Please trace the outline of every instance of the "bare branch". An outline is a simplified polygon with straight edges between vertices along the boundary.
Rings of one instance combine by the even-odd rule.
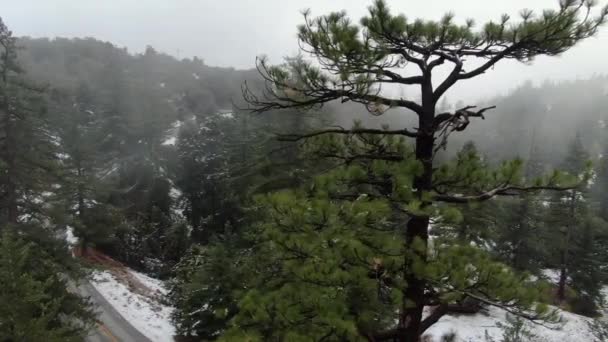
[[[455,131],[459,132],[464,130],[470,123],[470,118],[475,117],[479,117],[485,120],[484,113],[487,111],[496,108],[496,106],[491,106],[480,109],[476,111],[471,110],[477,106],[468,106],[463,108],[456,110],[454,114],[450,113],[443,113],[436,116],[433,123],[433,133],[439,132],[437,139],[439,142],[435,148],[435,152],[447,146],[447,140],[451,133]]]
[[[443,96],[445,92],[457,82],[461,71],[463,66],[462,62],[458,59],[456,59],[456,64],[451,72],[443,82],[436,89],[433,94],[433,101],[436,103]]]

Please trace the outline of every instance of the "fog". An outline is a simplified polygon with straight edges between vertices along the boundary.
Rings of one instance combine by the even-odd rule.
[[[297,1],[267,0],[263,1],[233,0],[224,1],[192,0],[171,1],[167,0],[112,0],[98,1],[64,0],[49,1],[31,0],[13,1],[1,0],[3,18],[16,35],[38,37],[93,37],[126,47],[132,52],[142,52],[147,45],[177,57],[199,56],[209,65],[243,69],[253,67],[257,55],[267,55],[275,62],[280,62],[283,56],[297,54],[296,26],[302,22],[301,10],[310,8],[315,16],[344,9],[357,21],[365,12],[371,0],[307,0]],[[538,84],[547,79],[556,80],[584,78],[608,72],[605,55],[608,51],[608,32],[601,30],[597,37],[586,40],[560,57],[541,57],[530,65],[509,61],[503,63],[487,74],[470,81],[462,82],[447,94],[450,100],[472,100],[505,93],[529,79]],[[410,18],[420,17],[437,20],[446,11],[454,11],[457,20],[463,21],[467,18],[475,18],[478,27],[488,20],[497,20],[502,13],[509,13],[515,18],[520,9],[531,8],[538,12],[544,8],[556,8],[556,0],[515,0],[490,2],[478,0],[451,1],[447,0],[421,1],[408,1],[388,0],[394,12],[404,13]]]
[[[608,334],[608,107],[608,6],[585,17],[595,0],[378,0],[364,26],[369,32],[354,31],[340,14],[326,17],[297,32],[306,8],[314,17],[345,10],[354,24],[367,15],[369,0],[0,0],[0,231],[0,341],[239,341],[503,341],[515,335],[528,341],[605,341]],[[520,10],[531,6],[534,12],[555,8],[519,25]],[[519,63],[514,60],[566,51],[563,55]],[[312,48],[320,59],[302,54],[299,43]],[[386,15],[385,1],[394,15],[405,14],[409,22]],[[475,20],[477,33],[471,33],[469,19]]]

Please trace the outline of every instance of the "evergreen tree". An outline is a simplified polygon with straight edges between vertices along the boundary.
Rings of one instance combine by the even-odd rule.
[[[571,280],[571,287],[576,293],[576,298],[570,303],[574,312],[593,317],[598,315],[598,309],[605,305],[605,300],[602,291],[608,282],[608,275],[605,269],[605,265],[608,264],[608,255],[605,248],[608,237],[608,226],[604,220],[591,214],[584,217],[578,223],[577,233],[572,238],[572,243],[573,247],[570,256],[572,266],[569,270],[569,276]]]
[[[243,264],[249,256],[252,242],[242,238],[252,219],[247,213],[257,205],[250,200],[252,196],[305,184],[315,171],[328,163],[322,162],[311,167],[305,158],[300,158],[298,147],[290,142],[277,141],[274,133],[284,131],[294,132],[323,125],[318,112],[308,112],[280,110],[253,117],[237,108],[232,114],[199,116],[182,124],[177,141],[179,160],[176,185],[182,192],[181,196],[186,205],[184,212],[194,227],[192,241],[199,244],[191,247],[189,255],[183,258],[176,267],[172,297],[176,307],[174,322],[183,334],[215,339],[224,330],[237,311],[236,293],[240,290],[247,271]],[[191,221],[191,215],[203,215],[208,217],[196,227],[196,223]]]
[[[603,220],[608,221],[608,153],[608,148],[603,148],[602,155],[599,159],[598,164],[596,168],[596,181],[593,194],[598,203],[599,215]]]
[[[200,339],[207,340],[215,340],[227,327],[229,322],[234,316],[238,310],[234,291],[240,288],[242,283],[245,269],[240,266],[250,254],[240,245],[244,241],[231,233],[214,236],[207,246],[194,245],[176,266],[172,283],[170,296],[178,309],[174,311],[172,319],[180,336],[196,336]]]
[[[25,80],[22,70],[17,61],[17,52],[16,39],[1,20],[0,22],[0,168],[2,172],[0,206],[1,222],[14,225],[21,222],[32,221],[42,222],[45,217],[43,203],[43,193],[50,188],[50,177],[56,174],[56,143],[44,114],[44,105],[41,88],[31,84]]]
[[[542,193],[526,193],[516,198],[503,198],[495,201],[494,223],[495,239],[496,244],[494,250],[503,261],[519,271],[526,271],[539,274],[546,251],[538,238],[543,233],[543,214],[544,210]],[[525,178],[530,181],[542,176],[544,167],[536,138],[536,129],[532,133],[530,149],[524,172]]]
[[[537,274],[540,270],[542,257],[545,252],[544,247],[538,238],[542,231],[543,225],[542,215],[543,209],[541,202],[541,197],[537,194],[527,194],[518,198],[506,198],[498,200],[497,210],[495,213],[495,219],[496,223],[494,229],[496,233],[496,246],[495,251],[503,261],[512,267],[520,271],[528,271]]]
[[[92,326],[94,316],[86,301],[67,290],[68,286],[65,276],[65,270],[59,266],[51,255],[47,254],[42,246],[24,240],[18,237],[11,231],[3,233],[0,239],[0,298],[2,304],[0,308],[0,341],[82,341]]]
[[[462,218],[454,222],[445,222],[440,219],[435,224],[431,232],[432,235],[453,239],[464,244],[473,243],[479,246],[490,246],[495,238],[495,233],[492,229],[497,223],[495,218],[497,209],[499,209],[499,205],[495,202],[471,203],[466,203],[458,207]],[[485,157],[481,157],[473,141],[468,141],[458,153],[456,157],[457,167],[462,168],[468,167],[472,170],[479,168],[488,167]]]
[[[104,203],[107,199],[108,193],[107,189],[113,185],[104,181],[108,164],[107,156],[101,152],[98,143],[102,137],[103,118],[90,88],[84,82],[78,88],[74,97],[68,92],[57,89],[52,90],[51,101],[53,105],[50,112],[55,122],[53,123],[60,142],[60,157],[61,171],[60,176],[61,186],[54,191],[54,196],[48,199],[58,207],[56,212],[68,214],[63,219],[64,223],[74,228],[74,232],[78,238],[84,252],[91,246],[99,247],[104,244],[108,244],[113,241],[115,229],[121,224],[119,214],[114,208]]]
[[[398,164],[387,162],[353,162],[317,178],[314,185],[293,191],[284,191],[260,197],[255,207],[260,209],[263,218],[249,234],[252,241],[251,255],[240,268],[245,271],[244,283],[233,292],[240,296],[238,313],[232,322],[234,326],[222,336],[229,340],[249,338],[264,340],[295,340],[302,339],[357,340],[367,338],[364,331],[376,331],[373,339],[382,339],[394,331],[378,333],[394,323],[394,314],[402,304],[403,269],[405,261],[410,257],[399,234],[402,215],[393,211],[393,203],[412,194],[406,189],[407,179],[394,178],[397,191],[385,197],[380,195],[384,189],[371,186],[376,180],[394,172],[402,175],[417,168],[415,160],[407,159]],[[437,320],[451,308],[469,298],[505,304],[513,312],[526,308],[532,308],[534,300],[539,298],[538,285],[513,272],[480,249],[441,238],[434,242],[425,264],[417,261],[415,265],[434,289],[426,295],[441,301],[430,316]],[[382,143],[369,136],[361,140],[352,137],[346,141],[328,137],[314,144],[325,150],[332,139],[343,148],[353,148],[356,143],[366,146],[365,140],[376,147]],[[407,155],[413,152],[399,142],[386,137],[381,149],[388,155]],[[441,212],[444,221],[449,219],[451,211],[446,209]],[[399,207],[407,211],[420,210],[414,205]],[[543,307],[538,305],[539,314],[543,313]],[[476,267],[469,267],[472,261]]]
[[[607,255],[602,247],[606,240],[607,228],[606,222],[600,217],[601,213],[597,213],[597,207],[589,188],[591,184],[582,184],[580,187],[570,190],[565,195],[552,197],[549,203],[547,222],[547,227],[544,240],[550,252],[547,261],[548,266],[559,270],[559,279],[557,285],[557,301],[562,304],[567,302],[574,312],[592,316],[597,314],[597,308],[603,304],[601,290],[607,280],[604,266],[608,260]],[[580,171],[588,162],[588,154],[585,150],[579,133],[570,145],[570,147],[562,166],[572,172]]]
[[[16,39],[0,19],[0,167],[2,171],[0,207],[2,225],[0,239],[0,300],[3,304],[0,310],[0,339],[8,341],[81,341],[93,322],[93,315],[86,301],[68,290],[68,282],[73,281],[80,275],[64,243],[59,243],[54,226],[56,222],[50,202],[57,189],[60,176],[58,161],[60,156],[58,148],[61,140],[48,118],[42,88],[31,84],[25,77],[17,61]]]
[[[226,225],[231,221],[237,210],[234,206],[232,190],[228,188],[230,159],[233,157],[227,143],[227,135],[234,132],[234,120],[215,113],[205,118],[188,120],[180,129],[176,145],[179,161],[176,183],[177,188],[182,192],[182,199],[185,204],[184,213],[192,229],[192,237],[195,242],[207,244],[214,233],[221,233]]]
[[[569,276],[569,270],[573,269],[577,266],[572,263],[571,256],[573,252],[573,237],[577,234],[580,222],[584,222],[584,218],[588,210],[585,197],[583,192],[585,185],[581,187],[569,190],[564,194],[554,194],[551,201],[549,210],[550,212],[548,221],[550,229],[550,240],[556,244],[556,248],[552,248],[553,254],[553,260],[559,271],[559,277],[557,293],[557,299],[560,303],[565,301],[566,297],[566,288]],[[563,163],[562,167],[576,175],[584,170],[587,162],[587,154],[578,133],[570,146],[568,153]]]
[[[245,90],[245,98],[257,112],[285,108],[310,108],[335,100],[363,103],[372,114],[380,115],[396,106],[415,113],[418,124],[416,130],[369,129],[358,126],[349,129],[331,129],[292,136],[293,140],[326,137],[315,145],[319,154],[348,165],[337,177],[347,184],[342,188],[329,182],[316,186],[312,198],[297,194],[278,194],[266,204],[270,209],[269,218],[258,233],[268,244],[260,243],[260,254],[268,256],[264,274],[276,270],[275,278],[244,294],[233,330],[227,336],[251,336],[261,339],[300,339],[304,336],[319,338],[418,341],[422,333],[447,311],[450,302],[468,297],[494,302],[519,303],[522,310],[530,307],[533,296],[516,290],[523,281],[509,275],[476,294],[474,290],[459,292],[459,279],[479,279],[468,272],[472,263],[475,270],[483,272],[505,268],[488,262],[474,249],[445,244],[433,251],[428,245],[429,223],[431,216],[449,217],[451,210],[433,204],[483,201],[494,197],[544,189],[564,190],[578,181],[572,177],[566,182],[557,173],[526,185],[522,178],[521,161],[506,162],[497,170],[482,168],[473,171],[449,164],[436,167],[433,162],[435,153],[446,145],[450,134],[465,130],[472,120],[490,109],[467,106],[453,112],[436,113],[436,105],[444,94],[458,82],[478,76],[505,59],[529,60],[536,56],[560,54],[596,32],[608,16],[608,6],[596,17],[583,14],[595,4],[589,1],[561,1],[559,9],[545,11],[537,18],[529,11],[522,11],[522,21],[513,24],[506,14],[498,23],[490,22],[480,31],[473,30],[473,20],[458,26],[448,14],[439,22],[418,20],[411,22],[404,15],[393,16],[383,1],[376,1],[359,27],[342,12],[314,19],[305,12],[305,24],[298,29],[301,46],[315,57],[319,65],[303,61],[290,70],[270,65],[263,58],[257,66],[268,85],[263,96]],[[400,303],[393,307],[381,305],[380,296],[372,297],[372,284],[365,275],[363,263],[368,268],[378,254],[397,293],[388,303]],[[382,231],[372,234],[364,228],[367,218],[372,227],[389,214],[382,199],[394,205],[388,207],[407,215],[408,219],[392,226],[405,228],[391,233],[392,241]],[[388,98],[379,90],[385,83],[420,86],[420,103],[403,98]],[[448,279],[455,281],[451,291],[442,292],[433,276],[444,271],[435,261],[451,261],[443,256],[468,255],[464,264],[455,257]],[[446,63],[453,65],[451,73],[434,88],[432,80],[433,69]],[[414,146],[409,150],[394,142],[398,137],[415,139]],[[420,71],[412,76],[395,72],[411,65]],[[422,312],[425,305],[438,305],[432,314],[423,319]],[[471,69],[464,67],[464,60],[477,59],[485,60]],[[365,262],[358,265],[350,255],[356,252]],[[399,321],[397,328],[381,331],[395,321]],[[330,194],[348,202],[328,201]],[[353,223],[348,232],[343,231],[344,222]],[[398,319],[391,319],[386,315],[397,311]],[[504,292],[507,283],[516,294]],[[362,192],[367,186],[375,191]]]

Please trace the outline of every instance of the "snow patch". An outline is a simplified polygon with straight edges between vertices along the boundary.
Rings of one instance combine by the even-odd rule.
[[[174,308],[159,303],[150,298],[133,293],[126,286],[120,282],[108,271],[96,271],[93,275],[91,283],[102,296],[135,328],[147,337],[154,342],[165,342],[172,341],[175,334],[175,329],[171,323],[170,318]],[[166,295],[166,290],[161,281],[157,280],[136,272],[130,271],[136,278],[151,289]]]
[[[234,113],[231,111],[221,111],[219,114],[221,117],[230,119],[234,118]]]
[[[136,278],[145,286],[154,292],[164,295],[168,295],[168,289],[166,289],[163,281],[148,276],[142,273],[131,270],[128,271]]]
[[[179,120],[177,120],[172,124],[166,137],[162,145],[169,146],[174,146],[176,143],[180,127],[183,125],[183,121]]]
[[[74,227],[68,226],[66,228],[65,235],[65,239],[69,246],[76,246],[78,243],[78,238],[74,235],[73,228]]]
[[[169,195],[173,201],[172,211],[177,219],[180,220],[185,220],[185,218],[182,209],[179,205],[179,201],[183,193],[179,189],[174,186],[172,186],[170,190]]]
[[[548,280],[550,282],[554,284],[556,284],[559,282],[560,276],[560,272],[559,270],[551,269],[545,269],[541,271],[542,276]]]
[[[168,138],[161,144],[167,146],[171,145],[171,146],[176,144],[177,137],[173,136]]]
[[[497,323],[507,324],[506,313],[501,309],[489,307],[486,314],[466,315],[448,315],[443,317],[435,324],[428,329],[424,335],[430,337],[432,342],[440,341],[442,336],[451,333],[456,333],[456,338],[455,342],[468,342],[485,341],[486,332],[492,338],[497,341],[501,341],[503,332],[497,325]],[[593,341],[593,335],[589,329],[588,325],[591,319],[578,315],[566,312],[560,312],[562,321],[557,328],[543,326],[525,321],[527,327],[536,337],[535,342],[568,342]]]
[[[171,187],[170,191],[169,192],[169,196],[174,200],[175,200],[179,199],[182,195],[182,191],[175,187]]]

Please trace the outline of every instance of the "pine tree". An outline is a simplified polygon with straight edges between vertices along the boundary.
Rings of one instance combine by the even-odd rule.
[[[113,234],[120,224],[119,212],[103,202],[107,200],[108,193],[107,189],[113,187],[108,182],[104,182],[108,165],[107,156],[101,152],[98,144],[102,136],[103,119],[91,89],[82,82],[74,95],[58,89],[54,89],[51,94],[53,122],[59,141],[60,176],[61,186],[54,190],[54,196],[48,200],[55,205],[58,213],[67,217],[55,217],[61,219],[65,225],[71,226],[81,245],[82,250],[86,252],[88,247],[101,245],[110,243],[114,238]]]
[[[298,146],[288,142],[276,141],[274,132],[284,131],[295,132],[320,125],[318,112],[276,111],[255,118],[237,108],[231,115],[215,115],[199,116],[181,126],[177,142],[177,149],[180,160],[176,185],[181,191],[185,208],[184,213],[194,227],[192,241],[200,244],[191,247],[189,253],[176,265],[172,299],[177,309],[174,315],[174,320],[181,334],[198,336],[214,340],[226,329],[237,310],[236,292],[240,291],[244,279],[249,273],[243,264],[250,255],[251,242],[242,238],[252,219],[247,214],[255,204],[251,200],[252,196],[302,185],[321,164],[311,167],[299,155]],[[211,216],[196,228],[191,215]],[[205,229],[203,240],[197,229]]]
[[[192,237],[195,242],[205,244],[209,242],[214,233],[222,233],[225,226],[233,219],[237,210],[231,200],[234,196],[227,183],[230,177],[229,164],[232,157],[227,141],[227,135],[234,132],[234,121],[230,118],[226,118],[218,114],[212,115],[207,117],[186,122],[180,129],[177,141],[177,150],[179,162],[176,180],[176,185],[182,194],[182,199],[185,204],[183,211],[192,229]]]
[[[509,199],[511,198],[499,199],[496,214],[496,223],[494,229],[496,233],[496,253],[510,266],[520,271],[526,271],[534,273],[539,273],[541,266],[541,259],[545,251],[538,238],[543,228],[541,199],[538,194],[528,194],[519,198]]]
[[[499,206],[494,200],[493,202],[473,203],[467,203],[458,207],[462,218],[457,221],[452,223],[439,221],[434,224],[431,234],[437,236],[448,237],[464,244],[473,243],[479,246],[486,246],[491,245],[495,238],[495,233],[491,230],[497,223],[494,217]],[[458,167],[469,167],[473,168],[487,167],[486,158],[481,156],[473,141],[468,141],[462,148],[456,156]]]
[[[260,208],[262,220],[248,235],[252,240],[251,255],[241,266],[245,291],[237,289],[233,292],[240,296],[238,313],[233,322],[234,326],[222,337],[228,340],[237,340],[252,336],[264,340],[293,340],[304,339],[357,340],[366,338],[362,331],[378,331],[391,326],[402,301],[402,294],[404,261],[412,256],[403,248],[404,240],[399,236],[401,214],[394,212],[392,203],[411,195],[411,190],[403,190],[385,197],[379,195],[384,190],[368,186],[368,180],[376,180],[395,172],[403,176],[417,169],[415,160],[407,159],[398,164],[382,162],[354,162],[318,177],[312,186],[292,191],[284,191],[260,197],[254,207]],[[486,296],[490,293],[493,303],[508,303],[511,310],[531,308],[540,294],[538,285],[511,271],[503,264],[492,260],[489,254],[473,246],[455,243],[448,239],[438,238],[424,265],[418,261],[415,266],[434,287],[427,295],[444,302],[434,309],[432,316],[437,319],[469,298],[490,301]],[[387,138],[381,149],[389,155],[398,155],[397,150],[406,155],[413,152],[397,141]],[[333,142],[352,148],[358,143],[365,146],[367,140],[375,147],[382,144],[369,136],[359,141],[355,138]],[[333,138],[328,138],[314,144],[324,150]],[[394,183],[395,189],[403,189],[409,180],[400,178],[403,183]],[[375,333],[374,338],[381,339],[393,332]],[[445,220],[449,219],[451,211],[443,210],[441,217]],[[415,206],[400,207],[407,211],[421,210]]]
[[[0,19],[0,167],[2,174],[0,185],[2,192],[0,211],[2,222],[15,225],[21,222],[32,221],[43,222],[45,215],[43,205],[43,194],[45,190],[49,190],[50,178],[56,174],[57,167],[55,162],[56,148],[54,138],[44,114],[45,109],[42,94],[42,88],[31,84],[25,78],[17,60],[17,50],[16,39]]]
[[[579,227],[579,223],[584,222],[584,218],[586,214],[587,208],[584,191],[586,186],[584,186],[574,189],[568,190],[566,194],[554,194],[550,204],[550,216],[548,220],[551,236],[554,236],[550,240],[557,244],[556,248],[552,249],[554,253],[553,259],[559,271],[559,279],[557,293],[557,300],[561,303],[565,301],[566,297],[566,288],[569,276],[569,271],[577,266],[572,263],[571,255],[573,252],[573,239],[576,235]],[[568,153],[563,163],[562,167],[572,173],[577,174],[584,170],[587,162],[587,154],[582,143],[580,135],[577,135],[570,145]]]
[[[542,234],[544,226],[543,217],[544,207],[542,203],[544,198],[541,193],[526,193],[516,198],[503,198],[495,201],[495,220],[493,229],[495,233],[495,245],[494,250],[502,260],[512,267],[520,271],[526,271],[539,274],[546,251],[538,238]],[[544,166],[541,159],[541,155],[537,141],[537,131],[533,129],[530,148],[524,171],[524,176],[529,182],[543,175]]]
[[[53,210],[48,202],[57,189],[60,174],[58,165],[60,140],[48,117],[43,88],[32,84],[25,76],[17,61],[17,40],[0,19],[0,167],[2,171],[0,205],[2,225],[0,239],[0,298],[2,305],[0,309],[0,339],[10,341],[80,341],[91,326],[93,319],[93,314],[86,301],[68,290],[68,282],[73,281],[80,275],[64,243],[60,243],[54,230]]]
[[[606,221],[608,221],[608,148],[604,147],[601,157],[596,168],[596,184],[594,187],[594,195],[599,205],[599,216]]]
[[[608,225],[604,220],[592,214],[589,214],[581,219],[578,223],[577,233],[572,237],[572,243],[573,247],[570,253],[571,265],[575,265],[569,271],[569,276],[571,280],[571,286],[578,296],[571,302],[572,311],[585,315],[593,317],[598,315],[598,309],[606,305],[602,291],[608,282],[608,275],[605,269],[605,265],[608,264],[608,253],[606,253],[605,245],[608,240]]]
[[[94,316],[86,301],[67,290],[68,286],[65,276],[65,272],[41,246],[31,242],[27,242],[18,237],[11,231],[3,233],[0,239],[0,300],[0,341],[82,341],[92,326]]]
[[[317,63],[302,61],[290,70],[270,65],[262,58],[257,66],[268,85],[264,94],[259,95],[245,89],[245,98],[257,112],[286,108],[310,108],[336,100],[363,103],[373,115],[381,115],[392,108],[399,107],[413,112],[418,120],[417,130],[366,129],[357,125],[351,129],[330,129],[288,137],[294,140],[327,137],[316,144],[316,153],[351,166],[339,171],[351,177],[338,176],[351,185],[341,188],[328,182],[314,188],[321,193],[310,198],[296,194],[278,194],[269,200],[270,218],[259,234],[267,238],[270,258],[266,270],[279,271],[276,281],[246,293],[241,302],[242,314],[235,319],[236,334],[285,339],[295,339],[310,336],[344,339],[398,340],[416,342],[424,331],[446,312],[451,300],[468,296],[485,298],[473,293],[436,295],[433,276],[442,269],[434,260],[451,261],[442,255],[467,255],[478,270],[505,268],[485,261],[474,249],[448,245],[435,256],[428,243],[429,221],[432,216],[448,217],[452,211],[433,204],[483,201],[494,197],[544,189],[564,190],[578,181],[572,177],[565,183],[558,172],[527,185],[523,180],[520,161],[506,162],[497,170],[478,169],[472,170],[452,164],[437,166],[433,164],[435,152],[446,146],[450,135],[465,130],[474,118],[483,116],[489,108],[464,107],[453,112],[436,113],[436,105],[450,88],[459,82],[482,74],[504,59],[529,60],[536,56],[560,54],[596,32],[608,15],[608,7],[602,9],[598,17],[584,15],[594,2],[561,1],[559,9],[545,11],[537,18],[531,11],[523,11],[520,23],[512,23],[507,15],[475,32],[472,19],[464,25],[455,24],[451,13],[439,21],[409,21],[404,15],[392,16],[384,1],[376,1],[360,25],[354,24],[343,11],[315,19],[305,12],[305,24],[298,29],[301,46],[315,58]],[[375,254],[379,254],[399,296],[391,300],[401,303],[386,308],[370,295],[372,286],[361,266],[348,257],[355,250],[369,267]],[[378,225],[376,214],[389,215],[381,198],[388,199],[397,212],[405,213],[408,218],[400,222],[404,229],[392,232],[393,240],[385,239],[382,230],[372,237],[362,224],[371,217],[370,226]],[[402,86],[417,85],[420,90],[419,102],[403,98],[388,98],[379,89],[386,83]],[[509,297],[502,285],[526,282],[507,277],[488,293],[496,293],[498,302]],[[459,280],[475,278],[454,258],[454,288],[458,289]],[[432,76],[435,68],[446,63],[452,66],[450,74],[435,87]],[[386,313],[398,311],[398,327],[387,330]],[[411,151],[394,145],[397,138],[412,138],[415,142]],[[437,305],[437,309],[423,320],[422,312],[425,305]],[[463,66],[464,60],[481,59],[482,63],[470,69]],[[418,69],[418,74],[406,76],[398,71],[411,66]],[[342,231],[343,223],[351,221],[360,216],[349,232]],[[346,203],[328,201],[325,194],[339,195]],[[526,294],[521,307],[528,307],[531,296]],[[392,240],[403,249],[399,255]],[[355,234],[353,239],[344,238],[346,233]],[[362,192],[367,187],[375,191]]]
[[[590,184],[583,183],[580,187],[571,190],[560,196],[554,196],[550,198],[543,241],[549,251],[545,259],[548,267],[559,269],[559,279],[557,285],[557,301],[561,304],[568,304],[574,312],[592,316],[597,314],[597,308],[603,304],[601,290],[607,280],[603,265],[608,261],[607,255],[601,246],[605,243],[608,231],[606,223],[602,218],[595,201],[596,197],[591,195]],[[588,155],[582,143],[581,137],[579,133],[571,143],[562,167],[573,172],[585,168],[587,163]]]
[[[178,309],[174,311],[172,319],[180,336],[196,336],[200,339],[209,340],[215,340],[227,327],[230,321],[238,311],[236,298],[234,291],[241,288],[243,281],[243,277],[246,273],[244,268],[240,267],[249,254],[241,245],[244,240],[233,234],[229,233],[214,236],[207,246],[194,245],[175,267],[170,296]]]

